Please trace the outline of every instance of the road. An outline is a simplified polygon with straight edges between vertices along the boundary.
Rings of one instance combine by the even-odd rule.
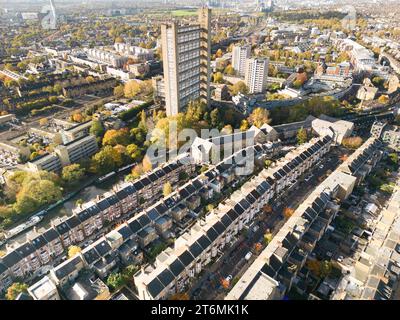
[[[261,243],[265,247],[263,241],[265,233],[270,232],[274,235],[277,233],[286,221],[282,213],[285,207],[295,209],[304,201],[320,182],[321,177],[326,177],[329,173],[337,168],[341,162],[341,157],[348,151],[338,146],[322,159],[319,164],[313,167],[313,177],[307,181],[304,180],[310,174],[307,173],[295,184],[284,193],[270,203],[272,207],[272,213],[267,215],[261,211],[255,222],[250,225],[247,236],[240,234],[234,242],[215,263],[206,269],[204,273],[194,284],[189,292],[191,299],[200,300],[218,300],[223,299],[229,289],[222,288],[221,281],[231,275],[233,280],[240,278],[247,269],[254,261],[262,250],[255,252],[255,243]],[[248,252],[252,252],[251,258],[247,262],[245,258]],[[258,230],[253,230],[253,226],[258,226]]]

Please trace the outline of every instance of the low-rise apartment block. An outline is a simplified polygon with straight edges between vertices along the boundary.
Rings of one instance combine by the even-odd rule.
[[[400,149],[400,131],[399,127],[392,125],[387,124],[386,122],[382,122],[376,121],[373,125],[371,129],[371,136],[381,140],[384,143],[390,148],[399,153]]]

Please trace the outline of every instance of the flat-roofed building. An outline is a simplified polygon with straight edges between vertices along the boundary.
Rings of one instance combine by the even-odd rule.
[[[28,292],[32,297],[35,300],[61,300],[56,286],[52,280],[47,276],[46,276],[28,288]]]
[[[97,142],[95,136],[91,135],[87,135],[74,140],[63,145],[59,145],[59,146],[55,148],[55,153],[58,155],[63,166],[69,165],[69,164],[78,162],[81,158],[88,158],[98,151],[98,147]]]
[[[199,100],[204,102],[208,105],[210,101],[210,79],[211,75],[210,64],[211,36],[210,25],[211,27],[211,10],[207,8],[203,8],[199,10],[199,24],[181,25],[175,22],[167,24],[162,24],[161,29],[164,72],[165,99],[167,116],[178,114],[190,101]]]

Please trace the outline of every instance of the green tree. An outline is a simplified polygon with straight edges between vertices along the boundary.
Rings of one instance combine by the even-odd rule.
[[[116,150],[111,146],[106,146],[92,157],[91,171],[95,173],[104,174],[114,170],[121,166],[123,164],[122,155]]]
[[[210,114],[211,123],[210,123],[212,128],[217,128],[219,126],[220,120],[220,114],[219,109],[215,108],[217,109],[212,110]]]
[[[320,276],[324,278],[330,275],[332,271],[332,263],[329,261],[325,260],[321,262],[320,271]]]
[[[97,120],[93,120],[92,123],[90,130],[90,134],[91,134],[97,137],[102,137],[104,133],[104,128],[101,122],[102,121]]]
[[[297,133],[297,143],[300,145],[306,143],[308,140],[308,135],[306,129],[302,128],[300,128]]]
[[[141,145],[145,141],[147,132],[142,128],[137,127],[130,130],[130,135],[133,140],[136,143],[134,144]]]
[[[137,161],[140,157],[141,156],[141,152],[137,145],[135,144],[129,144],[126,148],[126,153],[135,161]]]
[[[13,283],[7,290],[6,297],[7,300],[15,300],[20,293],[26,293],[28,288],[28,285],[24,283],[23,283],[15,282],[17,283]]]
[[[273,163],[272,160],[268,159],[266,160],[265,160],[264,164],[266,168],[269,168],[272,164]]]
[[[391,183],[387,184],[384,184],[380,186],[380,190],[383,192],[387,193],[388,194],[392,194],[394,190],[395,185]]]
[[[119,85],[114,88],[113,93],[116,97],[120,98],[124,96],[124,85]]]
[[[379,87],[383,86],[383,85],[385,81],[384,79],[378,76],[377,76],[372,79],[372,83],[376,86]]]
[[[224,73],[228,75],[233,75],[231,76],[235,75],[235,71],[232,65],[228,65],[224,70]]]
[[[216,83],[223,83],[223,74],[221,72],[217,72],[213,74],[213,82]]]
[[[399,160],[398,154],[396,153],[390,153],[389,156],[390,161],[394,164],[398,164]]]
[[[272,241],[273,237],[272,233],[268,232],[269,233],[264,234],[264,241],[265,245],[267,245]]]
[[[72,185],[77,183],[82,180],[85,176],[85,169],[81,168],[80,164],[72,164],[64,167],[63,166],[61,178],[68,184]]]
[[[121,273],[118,273],[114,272],[109,275],[106,282],[107,286],[108,286],[113,290],[115,290],[123,286],[125,282],[123,277]]]
[[[246,94],[248,94],[249,90],[246,84],[242,81],[238,81],[238,82],[231,86],[229,88],[231,92],[231,95],[235,96],[236,95],[239,93]]]

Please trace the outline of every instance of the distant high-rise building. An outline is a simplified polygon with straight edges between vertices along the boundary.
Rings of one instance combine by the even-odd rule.
[[[246,60],[246,65],[245,82],[249,89],[249,93],[263,93],[266,89],[268,74],[268,59],[252,58]]]
[[[248,44],[243,46],[234,46],[232,53],[232,65],[236,73],[240,76],[244,76],[245,75],[246,65],[246,61],[251,55],[251,48]]]
[[[201,101],[209,104],[210,98],[210,79],[211,75],[210,66],[211,34],[210,36],[211,14],[210,8],[201,8],[199,12],[199,24],[194,24],[180,25],[175,22],[161,25],[161,32],[163,61],[165,88],[165,94],[166,112],[168,116],[177,114],[191,101],[200,99]]]

